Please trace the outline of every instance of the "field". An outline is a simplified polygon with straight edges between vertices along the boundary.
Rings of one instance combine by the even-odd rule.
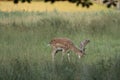
[[[119,37],[120,31],[120,15],[119,11],[112,11],[110,10],[106,11],[102,10],[93,12],[77,12],[73,13],[67,12],[60,12],[56,10],[50,12],[46,11],[40,12],[32,12],[22,11],[24,12],[18,11],[6,12],[0,11],[0,80],[120,80],[120,75],[119,77],[120,71],[120,35]],[[64,60],[65,61],[61,62],[61,54],[57,54],[55,59],[55,63],[53,64],[51,60],[51,47],[47,46],[50,40],[55,37],[65,37],[70,38],[77,47],[79,47],[80,40],[81,41],[85,39],[90,39],[90,44],[88,44],[86,51],[86,55],[82,58],[79,60],[77,56],[72,52],[71,51],[70,58],[71,56],[71,61],[70,63],[67,59],[67,55],[64,56]]]

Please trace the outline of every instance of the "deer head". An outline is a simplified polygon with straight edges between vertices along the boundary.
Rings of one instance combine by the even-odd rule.
[[[86,45],[91,41],[89,40],[85,40],[81,42],[80,45],[80,49],[83,54],[85,54],[85,51],[86,47],[85,49]]]

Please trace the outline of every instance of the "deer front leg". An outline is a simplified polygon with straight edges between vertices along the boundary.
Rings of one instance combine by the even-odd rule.
[[[65,51],[66,50],[62,49],[62,54],[61,61],[63,61],[65,53]]]
[[[52,52],[52,61],[53,63],[55,59],[56,49],[53,49]]]

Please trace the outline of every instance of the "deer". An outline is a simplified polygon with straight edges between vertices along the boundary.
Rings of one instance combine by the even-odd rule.
[[[77,55],[79,59],[84,55],[85,55],[85,48],[86,50],[85,46],[91,41],[87,39],[81,42],[80,44],[80,48],[77,48],[71,40],[67,38],[53,38],[50,42],[49,44],[52,48],[52,54],[51,52],[52,57],[52,61],[54,62],[55,56],[60,50],[62,53],[62,57],[61,59],[63,62],[63,58],[66,53],[68,53],[68,59],[70,62],[69,52],[71,51],[77,54]]]

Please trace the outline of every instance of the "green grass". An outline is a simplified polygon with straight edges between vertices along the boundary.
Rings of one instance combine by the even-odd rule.
[[[52,12],[0,12],[0,80],[119,80],[120,78],[119,73],[120,75],[120,62],[119,64],[120,58],[120,36],[119,38],[120,30],[120,13],[115,11],[111,11],[105,12],[102,11],[98,12],[93,12],[85,13],[87,12],[71,13],[60,13],[56,11]],[[64,61],[62,63],[60,60],[61,54],[57,54],[55,64],[52,64],[51,59],[51,48],[47,46],[50,40],[55,37],[66,37],[71,39],[75,45],[79,46],[80,41],[84,40],[85,39],[90,39],[91,43],[87,46],[86,53],[87,53],[85,57],[84,57],[79,60],[75,54],[73,53],[70,54],[71,58],[71,62],[69,62],[66,58],[67,56],[64,57]]]

